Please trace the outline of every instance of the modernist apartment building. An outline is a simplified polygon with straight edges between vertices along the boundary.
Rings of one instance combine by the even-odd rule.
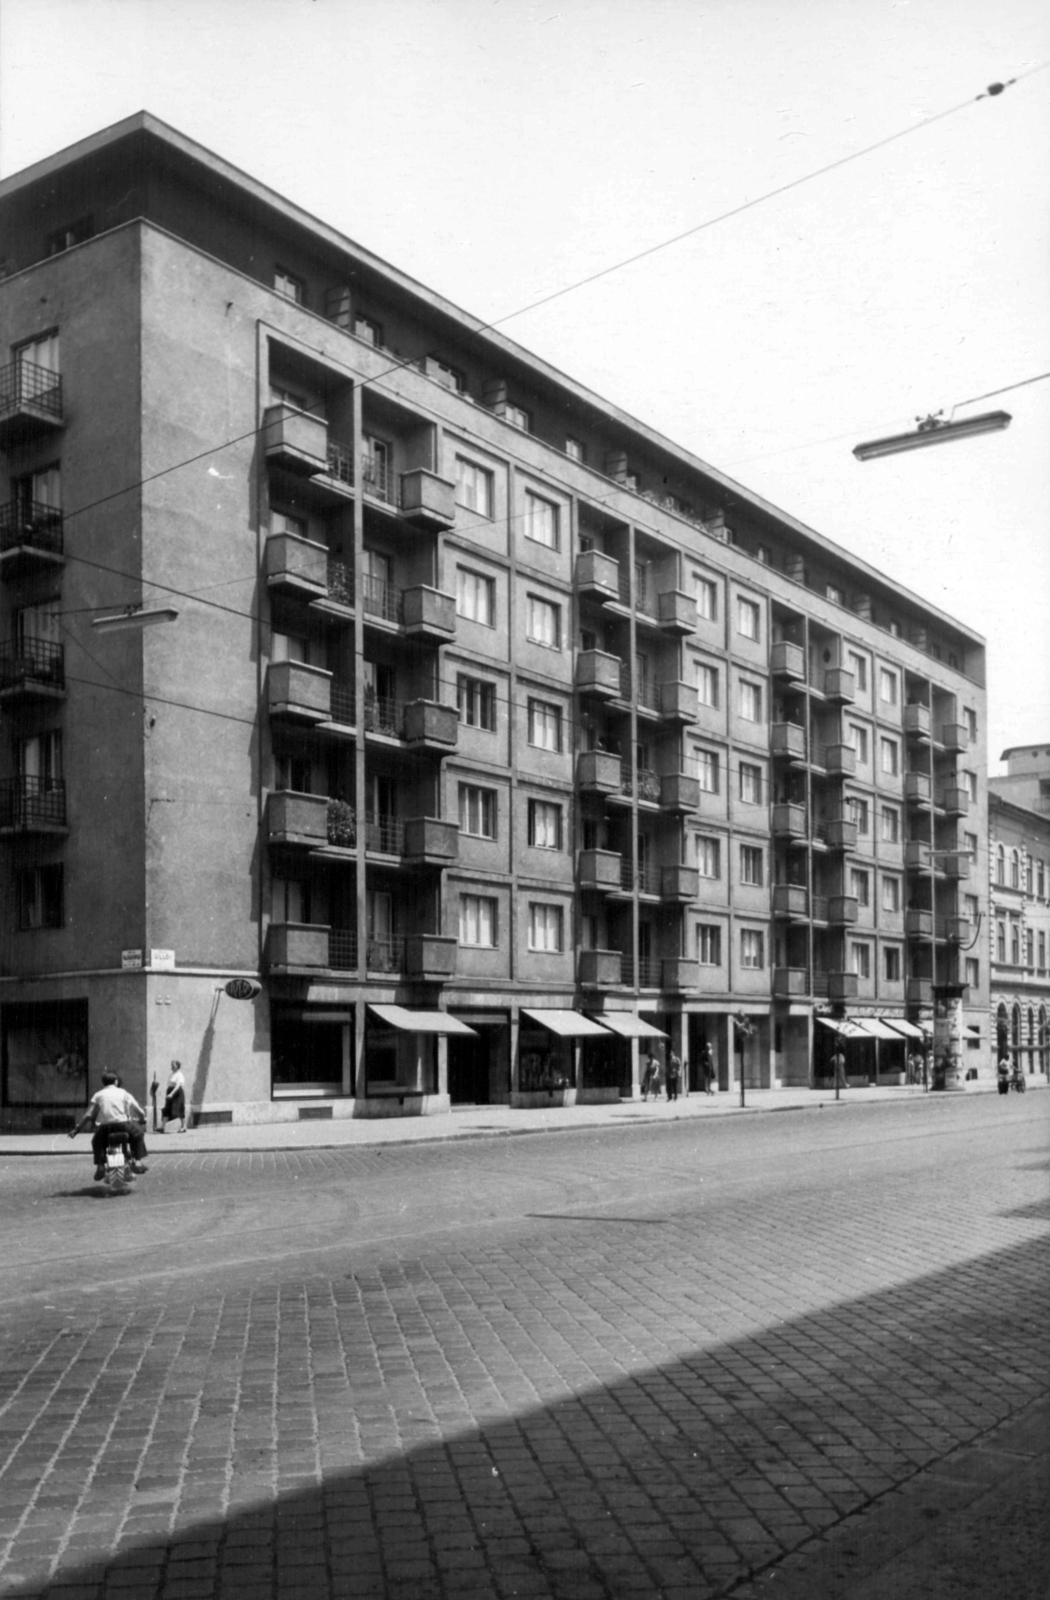
[[[138,1093],[177,1056],[204,1119],[433,1112],[454,1103],[630,1097],[645,1053],[677,1049],[695,1082],[701,1044],[711,1043],[721,1087],[817,1084],[826,1078],[836,1022],[856,1080],[895,1075],[933,1016],[934,986],[955,983],[987,902],[984,649],[979,635],[147,114],[140,114],[0,184],[0,464],[0,930],[3,1119],[62,1122],[110,1066]],[[988,1068],[988,973],[967,966],[966,1026]],[[155,627],[134,613],[167,607],[179,617]],[[93,626],[128,607],[127,629]]]
[[[1007,762],[1007,775],[989,779],[989,859],[991,880],[988,949],[990,965],[990,995],[993,1026],[992,1043],[998,1054],[1005,1055],[1028,1076],[1050,1075],[1050,781],[1050,744],[1010,748],[1000,757]]]

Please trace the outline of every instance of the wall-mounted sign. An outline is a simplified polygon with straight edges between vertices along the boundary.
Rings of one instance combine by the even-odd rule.
[[[261,991],[261,984],[257,981],[241,977],[229,980],[226,984],[224,990],[225,994],[232,999],[240,1001],[253,1000]]]
[[[155,970],[175,970],[175,950],[153,949],[150,953],[150,965]]]
[[[127,970],[141,969],[143,965],[143,953],[141,949],[127,949],[121,951],[121,961],[122,969]]]

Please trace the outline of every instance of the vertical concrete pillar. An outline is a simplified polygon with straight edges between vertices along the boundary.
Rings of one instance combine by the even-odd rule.
[[[353,1027],[353,1056],[354,1062],[353,1091],[355,1098],[366,1098],[367,1079],[365,1044],[366,1007],[363,1001],[355,1007],[355,1021]]]

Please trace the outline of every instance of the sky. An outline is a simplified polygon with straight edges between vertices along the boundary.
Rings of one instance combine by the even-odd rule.
[[[0,177],[144,107],[477,316],[500,323],[507,335],[987,636],[991,770],[1005,746],[1050,740],[1050,380],[971,405],[964,402],[1049,371],[1050,9],[1040,0],[401,0],[0,0]],[[851,445],[939,410],[962,417],[1002,405],[1014,418],[1008,431],[860,465]],[[532,302],[709,221],[712,225],[534,310]],[[748,204],[831,163],[845,163],[762,204]],[[1000,96],[983,91],[1017,78]]]

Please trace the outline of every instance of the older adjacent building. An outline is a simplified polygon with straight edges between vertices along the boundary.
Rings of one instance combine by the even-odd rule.
[[[1007,762],[1007,775],[989,779],[989,862],[991,883],[989,929],[990,994],[994,1045],[1028,1076],[1050,1075],[1050,966],[1047,959],[1050,942],[1050,744],[1009,748],[1000,758]]]
[[[641,1054],[674,1046],[693,1069],[710,1042],[721,1086],[819,1083],[827,1073],[835,1020],[857,1080],[897,1076],[987,911],[984,646],[975,632],[160,122],[142,113],[0,184],[5,279],[0,284],[0,571],[3,641],[0,651],[0,994],[3,1120],[62,1122],[107,1065],[140,1092],[178,1056],[200,1117],[240,1119],[438,1110],[458,1101],[607,1098],[636,1093]],[[987,1065],[988,977],[975,965],[965,1000],[974,1061]],[[166,606],[178,620],[147,627],[145,614]],[[121,632],[93,624],[130,607]]]

